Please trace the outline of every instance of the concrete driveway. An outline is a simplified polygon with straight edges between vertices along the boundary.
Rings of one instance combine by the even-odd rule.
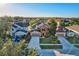
[[[79,48],[77,48],[71,44],[71,43],[66,40],[64,36],[58,36],[58,40],[59,40],[63,47],[61,51],[62,53],[74,55],[78,55],[79,57]]]

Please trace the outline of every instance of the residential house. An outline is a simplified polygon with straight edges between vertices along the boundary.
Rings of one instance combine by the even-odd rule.
[[[20,38],[24,36],[27,36],[29,32],[28,31],[28,26],[29,24],[25,19],[22,21],[15,22],[15,20],[13,24],[12,23],[12,28],[10,32],[10,34],[13,38],[13,41],[20,41]]]
[[[50,27],[46,24],[42,23],[36,26],[37,31],[38,29],[41,33],[41,35],[47,37],[49,34],[49,29]]]

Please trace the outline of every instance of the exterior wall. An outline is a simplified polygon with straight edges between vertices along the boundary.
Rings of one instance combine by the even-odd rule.
[[[56,36],[65,36],[65,32],[56,32]]]

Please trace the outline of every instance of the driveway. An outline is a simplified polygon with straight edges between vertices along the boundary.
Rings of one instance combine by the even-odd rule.
[[[40,43],[39,42],[40,36],[32,36],[27,48],[31,48],[42,49],[40,47]]]
[[[69,42],[66,40],[64,36],[58,36],[58,40],[59,40],[63,47],[61,51],[62,53],[75,55],[79,55],[79,49],[74,46]]]

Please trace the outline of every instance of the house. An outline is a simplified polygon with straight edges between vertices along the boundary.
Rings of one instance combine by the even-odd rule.
[[[49,33],[49,29],[50,27],[46,24],[42,23],[38,25],[37,25],[35,29],[37,29],[40,33],[41,31],[41,35],[47,37]]]
[[[63,20],[65,23],[70,21],[70,19],[68,18],[66,18]]]
[[[67,31],[66,32],[66,36],[72,36],[76,35],[74,34],[79,35],[79,25],[72,25],[74,26],[70,26],[66,27]]]
[[[29,23],[24,19],[23,21],[14,22],[12,25],[12,30],[11,28],[10,34],[13,38],[13,41],[18,42],[16,41],[20,41],[20,38],[24,36],[27,36],[29,32],[28,31],[28,27]]]
[[[65,28],[76,33],[79,34],[79,25],[72,25],[74,26],[69,26]]]
[[[22,27],[26,27],[29,26],[29,20],[27,19],[23,19],[21,20],[14,20],[14,24],[16,24]]]

